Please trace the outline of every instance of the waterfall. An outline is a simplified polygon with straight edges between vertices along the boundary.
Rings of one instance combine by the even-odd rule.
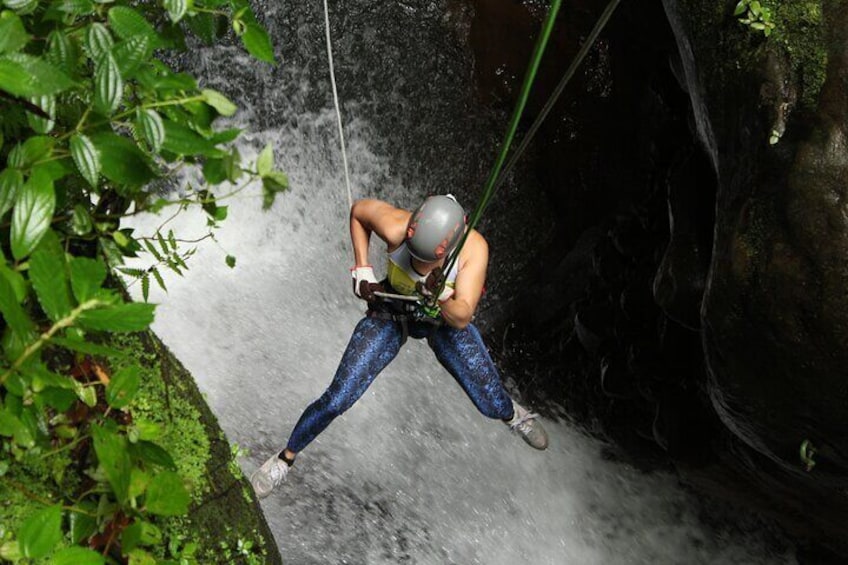
[[[702,506],[667,473],[645,473],[605,456],[607,446],[565,423],[545,421],[552,445],[545,453],[532,450],[502,424],[482,417],[423,342],[411,340],[355,406],[336,421],[301,454],[286,483],[261,504],[287,564],[513,564],[794,563],[794,550],[765,528],[740,516],[702,518]],[[279,166],[289,174],[292,189],[263,214],[258,187],[229,202],[229,217],[216,233],[217,243],[201,243],[184,278],[166,272],[167,294],[152,288],[150,300],[159,304],[154,329],[192,373],[230,440],[251,453],[240,462],[247,474],[283,445],[300,412],[328,386],[351,332],[365,307],[352,294],[348,270],[352,263],[347,231],[347,206],[326,65],[320,5],[285,2],[266,7],[265,16],[281,62],[274,68],[251,61],[231,46],[199,50],[186,62],[203,82],[228,94],[243,108],[235,122],[251,131],[238,144],[243,155],[255,155],[265,143],[273,143]],[[472,108],[467,55],[452,31],[445,2],[398,3],[358,0],[331,8],[338,75],[355,197],[375,196],[408,208],[426,194],[475,180],[501,132],[480,127],[491,120]],[[170,224],[185,239],[205,234],[203,213],[186,213]],[[139,234],[150,233],[163,219],[146,216],[132,221]],[[371,253],[379,273],[384,267],[382,247],[372,242]],[[238,258],[235,270],[224,264],[227,253]],[[496,260],[488,276],[499,275]]]

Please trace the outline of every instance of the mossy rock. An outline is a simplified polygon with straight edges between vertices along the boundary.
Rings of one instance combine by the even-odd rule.
[[[112,336],[109,345],[124,352],[126,356],[108,367],[113,374],[123,366],[138,364],[144,369],[144,378],[132,405],[135,422],[145,421],[162,428],[162,436],[156,441],[166,446],[189,490],[192,499],[187,516],[151,520],[162,530],[163,542],[159,547],[147,548],[159,558],[173,558],[175,553],[190,544],[197,544],[193,555],[199,564],[277,565],[283,563],[277,547],[253,492],[235,460],[237,451],[230,445],[190,374],[152,331],[120,336]],[[84,465],[78,465],[69,450],[44,459],[29,458],[20,464],[12,464],[0,481],[0,545],[12,538],[22,522],[39,510],[60,500],[60,491],[73,492]]]

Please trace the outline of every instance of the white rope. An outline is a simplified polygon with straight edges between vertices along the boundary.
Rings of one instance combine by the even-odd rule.
[[[350,184],[347,158],[339,103],[334,72],[334,68],[332,50],[330,30],[330,26],[327,0],[324,0],[325,27],[328,59],[329,62],[330,76],[339,132],[340,143],[344,167],[345,181],[348,196],[349,208],[353,207],[353,198]]]

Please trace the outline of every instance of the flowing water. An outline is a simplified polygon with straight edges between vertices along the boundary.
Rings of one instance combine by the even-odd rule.
[[[792,549],[750,518],[703,518],[702,506],[667,473],[646,473],[603,457],[604,445],[566,424],[545,421],[552,445],[545,453],[533,451],[503,425],[482,417],[424,344],[412,340],[357,404],[302,453],[286,484],[261,504],[287,564],[474,564],[795,563]],[[230,202],[229,217],[216,234],[219,244],[201,244],[186,277],[167,276],[168,294],[153,290],[151,300],[160,304],[154,329],[193,374],[230,440],[251,451],[240,463],[248,474],[282,445],[301,412],[328,384],[364,305],[351,294],[348,269],[352,261],[347,236],[347,204],[327,74],[320,5],[305,7],[278,2],[265,11],[282,62],[275,69],[250,61],[234,48],[202,49],[187,62],[206,84],[228,93],[245,109],[237,120],[252,131],[239,145],[244,155],[254,154],[270,141],[293,188],[262,214],[257,188]],[[337,64],[355,197],[378,196],[409,207],[432,186],[461,185],[478,178],[499,134],[482,127],[490,119],[472,111],[467,57],[461,46],[461,29],[442,3],[359,1],[333,8]],[[186,240],[205,233],[205,217],[189,213],[170,223]],[[134,223],[140,233],[151,232],[163,219],[144,216]],[[234,271],[224,264],[226,253],[238,257]],[[374,244],[371,253],[380,270],[380,247]],[[501,267],[495,261],[489,275],[496,278]]]

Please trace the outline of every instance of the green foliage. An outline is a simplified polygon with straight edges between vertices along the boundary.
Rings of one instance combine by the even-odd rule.
[[[827,45],[822,14],[822,0],[739,0],[734,11],[734,15],[740,23],[754,30],[762,31],[765,36],[769,37],[769,48],[779,50],[789,61],[794,80],[800,87],[800,101],[807,110],[813,109],[817,103],[819,93],[826,77],[827,57]],[[761,67],[763,50],[759,49],[751,49],[755,57],[751,64]],[[773,131],[770,135],[769,143],[773,145],[780,140],[781,132]],[[708,23],[705,23],[705,33],[713,33]]]
[[[816,463],[814,457],[816,450],[812,443],[809,440],[805,439],[800,446],[799,454],[801,462],[803,463],[806,471],[809,472],[815,467]]]
[[[171,449],[196,449],[201,443],[183,429],[171,430],[172,419],[160,419],[139,399],[149,376],[143,364],[108,344],[118,335],[147,330],[154,317],[155,305],[129,302],[116,289],[115,271],[140,281],[146,301],[151,279],[164,289],[161,267],[183,275],[194,249],[165,226],[175,215],[196,206],[208,215],[209,237],[228,214],[223,200],[261,181],[264,208],[289,184],[284,174],[274,169],[273,149],[267,146],[254,165],[244,163],[232,143],[241,131],[216,128],[215,118],[234,114],[238,108],[219,91],[199,87],[196,78],[173,70],[163,60],[167,51],[185,45],[185,34],[194,33],[210,44],[228,20],[248,52],[261,61],[275,62],[270,39],[244,0],[108,0],[5,0],[0,16],[0,280],[0,477],[25,470],[42,479],[61,500],[32,492],[29,487],[0,484],[4,501],[20,493],[41,505],[10,527],[0,524],[0,558],[14,562],[47,559],[57,564],[154,563],[166,554],[192,562],[193,544],[170,547],[155,521],[186,514],[201,472],[176,460]],[[197,167],[204,179],[202,186],[188,186],[181,197],[170,201],[146,187],[151,182],[174,183],[185,167]],[[120,224],[130,214],[176,210],[152,235],[140,236]],[[149,257],[153,264],[144,270],[124,267],[125,257]]]
[[[771,9],[761,4],[759,0],[739,0],[735,8],[734,13],[740,23],[749,27],[754,30],[762,31],[765,36],[769,36],[776,27],[772,20],[772,13]]]

